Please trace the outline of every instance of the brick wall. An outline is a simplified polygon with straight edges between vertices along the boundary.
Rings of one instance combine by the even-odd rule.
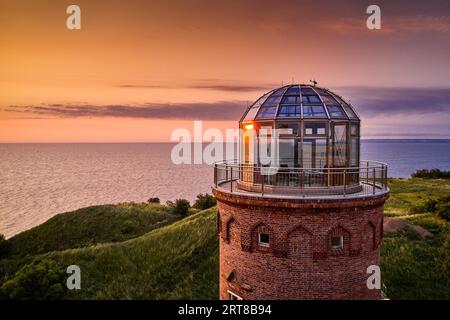
[[[366,282],[368,275],[366,271],[369,265],[379,265],[383,208],[387,195],[355,199],[323,200],[298,199],[294,200],[270,199],[226,193],[217,189],[213,191],[218,201],[220,244],[220,299],[228,299],[228,289],[244,299],[375,299],[380,297],[380,291],[367,289]],[[270,247],[264,247],[258,244],[258,232],[268,233],[270,237]],[[332,236],[343,236],[343,247],[334,249],[330,246]]]

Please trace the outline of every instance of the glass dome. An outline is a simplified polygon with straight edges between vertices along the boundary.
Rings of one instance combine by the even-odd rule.
[[[284,168],[303,168],[307,169],[342,168],[354,168],[360,166],[360,120],[354,109],[338,95],[327,89],[303,84],[296,84],[274,89],[265,94],[247,109],[240,121],[240,127],[243,133],[240,145],[240,162],[249,164],[262,165],[261,150],[262,143],[258,137],[260,129],[267,129],[266,133],[277,128],[279,135],[279,139],[277,151],[279,156],[279,167]],[[246,134],[250,131],[256,135]],[[265,141],[264,148],[268,147]]]

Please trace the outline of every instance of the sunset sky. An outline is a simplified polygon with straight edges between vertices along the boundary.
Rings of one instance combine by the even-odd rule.
[[[247,105],[269,90],[284,83],[307,83],[314,78],[323,86],[341,94],[355,106],[363,121],[363,138],[450,138],[450,4],[449,0],[407,1],[307,1],[280,0],[231,1],[199,0],[107,1],[1,0],[0,5],[0,142],[85,142],[170,141],[171,132],[177,128],[191,129],[193,120],[205,120],[205,127],[236,128],[237,122]],[[371,3],[381,6],[382,30],[366,29],[366,9]],[[81,7],[82,30],[66,29],[66,7],[75,3]]]

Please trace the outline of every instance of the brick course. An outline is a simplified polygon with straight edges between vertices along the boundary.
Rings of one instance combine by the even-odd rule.
[[[270,198],[234,194],[214,188],[213,192],[218,201],[218,226],[220,237],[220,299],[228,299],[228,289],[244,299],[379,299],[381,290],[369,290],[366,285],[367,276],[366,271],[369,265],[379,265],[383,210],[387,194],[357,198],[327,199],[314,200],[306,198],[292,199]],[[258,232],[268,233],[270,237],[270,247],[265,247],[258,245]],[[332,235],[343,236],[343,249],[331,249],[331,239]]]

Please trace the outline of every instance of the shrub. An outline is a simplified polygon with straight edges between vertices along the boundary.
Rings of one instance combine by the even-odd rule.
[[[3,296],[9,299],[60,299],[64,297],[65,293],[65,274],[63,269],[57,265],[55,261],[46,259],[36,259],[36,260],[17,271],[13,278],[10,279],[3,283],[0,289]]]
[[[4,257],[8,256],[11,251],[12,247],[12,245],[10,241],[6,240],[3,234],[0,234],[0,259],[4,258]]]
[[[216,201],[215,197],[209,194],[203,194],[201,193],[197,195],[197,198],[193,206],[193,207],[198,209],[203,210],[210,208],[216,205]]]
[[[166,204],[167,205],[172,208],[172,212],[175,214],[183,216],[187,215],[188,211],[190,207],[190,203],[188,200],[184,199],[177,199],[176,198],[175,203],[171,201],[167,201]]]
[[[450,179],[450,171],[442,171],[439,169],[430,169],[432,170],[424,169],[419,169],[421,170],[416,170],[412,175],[413,178],[417,178],[436,179]]]
[[[149,203],[153,203],[160,204],[160,199],[157,197],[154,197],[150,198],[146,201]]]
[[[426,201],[423,205],[413,206],[408,210],[412,213],[425,213],[427,212],[436,214],[445,220],[450,221],[450,196],[446,196],[436,199],[430,199]]]
[[[441,198],[435,207],[436,214],[437,214],[442,218],[448,221],[450,221],[450,196],[446,196],[448,197]]]

